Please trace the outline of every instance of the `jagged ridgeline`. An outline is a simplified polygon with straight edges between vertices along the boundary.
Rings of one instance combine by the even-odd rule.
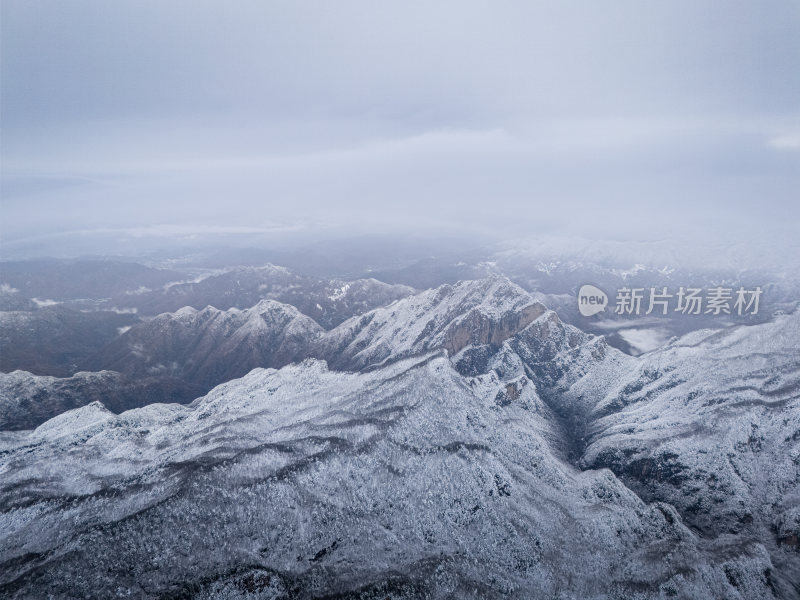
[[[800,587],[800,357],[800,315],[791,312],[758,325],[696,331],[636,358],[569,324],[507,278],[492,276],[413,293],[409,289],[324,328],[300,306],[270,298],[245,307],[185,308],[136,323],[107,346],[97,365],[112,371],[55,378],[17,372],[3,376],[3,403],[18,410],[59,397],[89,400],[30,429],[0,432],[0,592],[4,597],[283,598],[795,598]],[[203,389],[189,405],[150,403],[115,415],[99,391],[150,378]],[[65,400],[65,409],[82,401]]]

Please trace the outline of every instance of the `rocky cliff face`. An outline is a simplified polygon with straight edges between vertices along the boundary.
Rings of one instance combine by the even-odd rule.
[[[461,282],[455,285],[445,285],[396,302],[345,322],[320,339],[314,351],[315,355],[324,358],[335,368],[358,370],[403,357],[442,348],[454,355],[468,346],[486,344],[495,346],[525,327],[546,310],[544,306],[534,301],[526,292],[503,277],[493,276],[482,280]]]

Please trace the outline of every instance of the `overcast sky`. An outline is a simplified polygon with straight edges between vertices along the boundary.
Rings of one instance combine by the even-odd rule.
[[[796,237],[800,222],[800,8],[799,1],[659,1],[446,2],[146,1],[72,1],[1,0],[2,240],[6,247],[67,231],[120,230],[120,235],[179,235],[220,231],[434,230],[518,236],[538,233],[644,239],[678,235],[772,239]]]

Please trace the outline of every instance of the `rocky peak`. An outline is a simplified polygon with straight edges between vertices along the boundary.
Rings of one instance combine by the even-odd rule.
[[[498,345],[528,325],[546,311],[545,307],[536,301],[526,292],[504,277],[494,275],[483,279],[446,285],[411,296],[347,321],[321,338],[317,353],[337,368],[357,369],[407,356],[441,348],[454,355],[469,345]]]

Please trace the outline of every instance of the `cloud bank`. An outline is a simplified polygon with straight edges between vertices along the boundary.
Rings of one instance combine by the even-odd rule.
[[[575,2],[309,3],[263,2],[70,2],[11,0],[1,3],[2,51],[2,243],[10,244],[67,231],[185,227],[207,233],[215,228],[337,228],[343,231],[460,231],[467,235],[521,236],[543,232],[625,239],[672,237],[789,240],[799,224],[800,152],[797,135],[800,116],[800,4],[786,0],[764,6],[734,1],[720,8],[706,2]]]

